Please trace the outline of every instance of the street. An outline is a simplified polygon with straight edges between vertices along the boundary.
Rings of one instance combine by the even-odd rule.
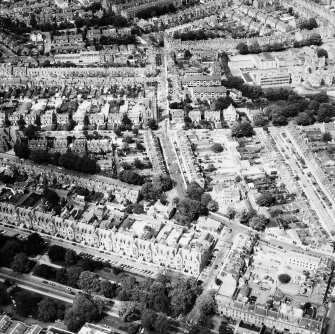
[[[2,268],[0,270],[0,280],[3,281],[6,279],[8,279],[14,282],[21,288],[27,290],[46,296],[56,299],[61,300],[67,303],[72,304],[75,297],[75,293],[71,294],[70,290],[76,293],[80,291],[51,281],[30,275],[26,275],[24,274],[19,276],[8,269]],[[104,313],[115,317],[119,317],[119,309],[122,304],[123,303],[117,300],[113,300],[113,306],[108,308],[110,309]],[[96,296],[102,300],[106,300],[106,298],[100,296]],[[42,281],[48,282],[47,284]]]
[[[272,136],[276,142],[281,151],[284,152],[283,156],[292,169],[295,175],[299,176],[301,186],[303,190],[309,199],[312,207],[318,215],[323,226],[330,235],[333,230],[333,220],[328,213],[326,209],[319,198],[316,194],[314,189],[310,182],[310,178],[304,173],[298,165],[294,156],[287,150],[286,146],[278,132],[272,132]],[[284,131],[287,135],[289,133]]]
[[[168,171],[169,169],[171,179],[175,182],[176,191],[177,191],[179,197],[181,198],[185,196],[185,192],[184,181],[179,166],[177,162],[177,158],[173,149],[171,145],[173,145],[173,144],[169,139],[166,129],[162,129],[160,136],[160,138],[162,142],[163,152],[167,163]]]

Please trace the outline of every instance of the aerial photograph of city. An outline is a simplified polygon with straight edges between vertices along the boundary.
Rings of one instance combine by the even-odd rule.
[[[335,0],[0,0],[0,334],[335,334]]]

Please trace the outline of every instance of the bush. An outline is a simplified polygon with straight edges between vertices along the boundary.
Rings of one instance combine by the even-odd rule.
[[[223,146],[219,143],[214,143],[212,147],[213,148],[211,148],[214,153],[219,153],[223,151]]]
[[[250,123],[248,122],[243,122],[239,124],[237,122],[232,128],[232,136],[237,137],[251,137],[254,133],[253,129]]]
[[[278,276],[278,280],[283,284],[286,284],[290,282],[291,280],[291,276],[287,274],[281,274]]]

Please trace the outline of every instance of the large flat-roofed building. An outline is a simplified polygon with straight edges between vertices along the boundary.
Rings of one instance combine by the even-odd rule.
[[[290,74],[286,71],[284,70],[274,69],[270,71],[268,70],[253,71],[249,73],[255,84],[265,88],[270,87],[290,86]]]
[[[287,259],[286,261],[287,265],[298,268],[306,269],[307,270],[311,270],[315,271],[319,267],[321,260],[319,257],[313,256],[307,254],[296,252],[292,250],[288,253]]]
[[[255,62],[258,69],[263,69],[261,70],[269,69],[273,69],[277,68],[277,63],[275,57],[273,57],[270,53],[266,52],[263,52],[255,57]]]
[[[85,64],[87,65],[100,63],[100,52],[98,51],[82,51],[79,53],[73,53],[59,54],[55,54],[54,57],[55,62],[65,63],[68,62],[76,64]]]

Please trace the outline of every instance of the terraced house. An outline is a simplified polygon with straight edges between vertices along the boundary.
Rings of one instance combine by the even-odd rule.
[[[3,222],[56,237],[75,242],[129,258],[134,258],[140,261],[150,263],[182,272],[189,275],[198,276],[206,263],[215,240],[209,232],[191,231],[162,219],[155,219],[144,215],[136,218],[124,219],[103,207],[93,210],[80,213],[77,211],[67,218],[58,217],[35,209],[20,207],[13,204],[0,202],[0,218]]]

